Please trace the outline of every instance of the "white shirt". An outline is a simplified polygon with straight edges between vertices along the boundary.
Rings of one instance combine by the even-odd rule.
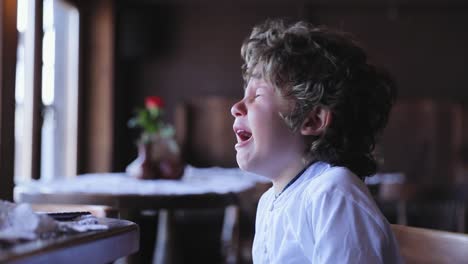
[[[390,226],[374,202],[364,183],[348,169],[343,167],[333,167],[326,163],[317,162],[312,165],[275,200],[273,187],[263,194],[259,202],[257,211],[255,237],[252,250],[254,263],[258,264],[269,263],[287,264],[292,263],[402,263],[398,247]]]

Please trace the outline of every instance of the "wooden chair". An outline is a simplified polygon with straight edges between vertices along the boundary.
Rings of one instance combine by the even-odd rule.
[[[456,181],[461,182],[455,174],[457,159],[457,152],[463,141],[468,140],[464,132],[463,126],[468,127],[463,121],[463,109],[460,104],[448,101],[428,99],[406,99],[397,101],[392,110],[388,124],[383,133],[379,146],[379,150],[383,159],[379,169],[387,173],[396,171],[404,173],[408,181],[428,184],[439,183],[450,183]]]
[[[398,242],[402,256],[407,264],[428,263],[451,263],[468,263],[468,234],[456,233],[441,231],[430,229],[412,227],[400,225],[392,225],[392,229]]]
[[[229,112],[233,104],[238,101],[237,99],[214,96],[195,98],[177,105],[175,116],[175,123],[177,142],[180,144],[185,161],[194,166],[199,167],[221,166],[222,167],[237,167],[235,156],[236,154],[234,147],[236,140],[232,127],[234,119]]]
[[[407,225],[438,229],[457,232],[464,233],[466,229],[466,210],[468,199],[468,185],[456,184],[426,184],[404,183],[385,183],[379,185],[379,192],[377,198],[378,203],[390,203],[396,205],[396,219],[394,222],[401,225]],[[413,218],[419,218],[419,224]]]

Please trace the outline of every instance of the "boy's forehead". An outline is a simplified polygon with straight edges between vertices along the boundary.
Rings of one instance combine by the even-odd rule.
[[[249,83],[250,81],[261,82],[261,81],[265,82],[263,74],[263,71],[261,65],[256,65],[252,70],[249,76]]]
[[[250,72],[247,83],[244,87],[244,91],[246,91],[250,86],[250,88],[254,88],[259,86],[263,86],[272,87],[271,83],[265,78],[262,65],[261,64],[257,64]]]
[[[252,88],[261,85],[268,85],[269,83],[260,75],[251,75],[248,82],[248,85],[244,87],[244,90],[248,89],[250,87]]]

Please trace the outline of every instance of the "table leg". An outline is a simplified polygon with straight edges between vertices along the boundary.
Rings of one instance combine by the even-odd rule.
[[[239,248],[239,207],[236,205],[232,205],[225,208],[221,238],[222,245],[222,252],[224,259],[224,263],[230,264],[234,264],[238,262]]]
[[[142,244],[141,235],[142,230],[140,228],[140,249],[138,252],[126,257],[119,259],[112,264],[133,264],[142,263],[144,260],[141,253],[142,253],[144,245]],[[120,208],[118,211],[117,218],[131,221],[136,223],[140,225],[139,219],[140,211],[141,210],[125,208]]]
[[[158,221],[157,234],[153,258],[153,264],[169,264],[175,261],[173,252],[174,244],[174,240],[173,223],[174,219],[172,211],[167,209],[161,209],[158,213]]]
[[[402,200],[398,200],[400,201],[397,201],[397,224],[403,225],[407,225],[407,215],[406,211],[407,205],[406,201]]]
[[[465,227],[466,219],[465,221],[466,215],[465,202],[463,201],[456,203],[456,215],[457,227],[456,231],[460,233],[465,233]]]

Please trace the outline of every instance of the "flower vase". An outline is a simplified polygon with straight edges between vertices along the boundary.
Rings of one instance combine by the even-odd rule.
[[[130,176],[139,179],[180,179],[182,176],[184,168],[183,163],[181,162],[179,150],[177,144],[173,138],[162,138],[158,137],[146,143],[138,143],[138,157],[126,167],[126,173]]]

